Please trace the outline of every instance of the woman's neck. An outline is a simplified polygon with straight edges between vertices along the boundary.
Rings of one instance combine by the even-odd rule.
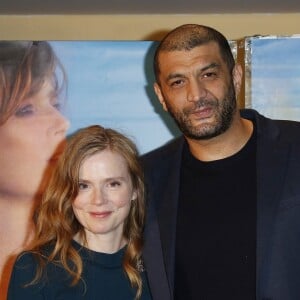
[[[83,246],[91,250],[98,252],[111,254],[116,252],[122,248],[127,244],[127,240],[123,237],[121,236],[118,238],[114,237],[112,238],[106,235],[87,235],[86,240],[87,238],[86,244],[83,239],[78,234],[74,236],[74,240]]]
[[[31,240],[33,232],[34,227],[32,218],[35,205],[32,201],[24,201],[20,202],[16,201],[7,201],[0,199],[0,261],[3,256],[7,253],[15,252],[21,250],[28,245],[29,240]]]
[[[11,272],[17,254],[27,247],[32,239],[34,231],[34,227],[32,219],[34,205],[34,201],[8,201],[0,198],[0,274],[0,287],[1,293],[0,300],[4,300]]]

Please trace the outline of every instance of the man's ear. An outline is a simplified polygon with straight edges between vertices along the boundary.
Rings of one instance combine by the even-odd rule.
[[[234,86],[236,95],[238,96],[240,92],[242,83],[243,73],[242,68],[240,64],[235,64],[234,68],[232,73]]]
[[[161,89],[158,83],[156,81],[154,84],[154,89],[155,93],[159,100],[165,111],[168,111],[167,107],[165,103],[164,97],[163,97]]]

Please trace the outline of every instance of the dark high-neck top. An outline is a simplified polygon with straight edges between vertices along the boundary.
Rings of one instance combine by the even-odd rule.
[[[59,265],[51,263],[46,265],[46,272],[44,277],[36,284],[25,287],[23,285],[31,281],[34,277],[37,264],[37,260],[31,253],[27,252],[19,257],[14,266],[10,283],[7,300],[77,300],[81,299],[92,300],[133,300],[135,296],[135,291],[131,286],[129,281],[122,267],[122,262],[126,246],[113,254],[109,254],[96,252],[83,247],[74,241],[73,245],[80,255],[83,261],[83,268],[82,279],[76,286],[70,286],[72,277]],[[141,300],[150,300],[151,298],[145,272],[141,273],[143,281],[143,292]]]

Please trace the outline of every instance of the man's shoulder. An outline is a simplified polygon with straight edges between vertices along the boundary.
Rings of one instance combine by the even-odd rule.
[[[184,137],[180,136],[153,150],[149,152],[142,155],[141,158],[143,164],[146,165],[151,164],[155,162],[160,162],[165,160],[169,158],[180,154],[181,153],[184,141]]]
[[[256,123],[258,134],[266,137],[275,136],[280,139],[279,140],[288,142],[290,141],[295,142],[300,141],[300,122],[294,120],[274,119],[267,117],[252,109],[241,109],[241,116],[252,121]]]

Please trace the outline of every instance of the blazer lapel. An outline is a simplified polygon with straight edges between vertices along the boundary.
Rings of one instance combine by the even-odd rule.
[[[160,230],[158,224],[157,217],[154,210],[148,212],[152,215],[148,217],[150,221],[149,221],[145,230],[145,235],[147,238],[145,241],[143,255],[147,271],[149,284],[151,288],[152,300],[159,300],[163,299],[172,300],[171,291],[167,277],[161,244]],[[153,266],[148,269],[147,266]]]
[[[287,144],[282,144],[276,140],[279,133],[277,128],[271,128],[266,124],[264,124],[264,134],[260,133],[258,127],[257,152],[257,255],[257,270],[256,272],[257,276],[256,280],[257,284],[257,299],[261,299],[264,289],[268,283],[267,283],[270,265],[270,253],[276,220],[276,216],[286,171],[288,152],[289,149]],[[264,137],[264,135],[269,135],[269,137]]]
[[[175,256],[176,227],[177,212],[178,202],[179,188],[180,168],[180,164],[181,157],[179,157],[170,168],[168,174],[166,174],[166,183],[164,193],[161,197],[162,197],[161,205],[158,211],[159,226],[161,234],[161,239],[163,251],[164,258],[166,265],[166,269],[168,277],[172,291],[174,286],[174,278]]]
[[[156,266],[155,274],[151,272],[155,270],[150,268],[147,272],[149,273],[149,281],[151,288],[153,299],[163,300],[173,299],[174,279],[175,252],[176,223],[178,198],[179,190],[180,168],[184,137],[171,144],[167,154],[163,156],[163,160],[159,166],[151,181],[153,186],[149,190],[149,198],[152,199],[151,204],[156,203],[156,206],[148,209],[147,224],[145,231],[146,240],[144,250],[145,264],[151,266]],[[154,282],[151,284],[151,279]]]

